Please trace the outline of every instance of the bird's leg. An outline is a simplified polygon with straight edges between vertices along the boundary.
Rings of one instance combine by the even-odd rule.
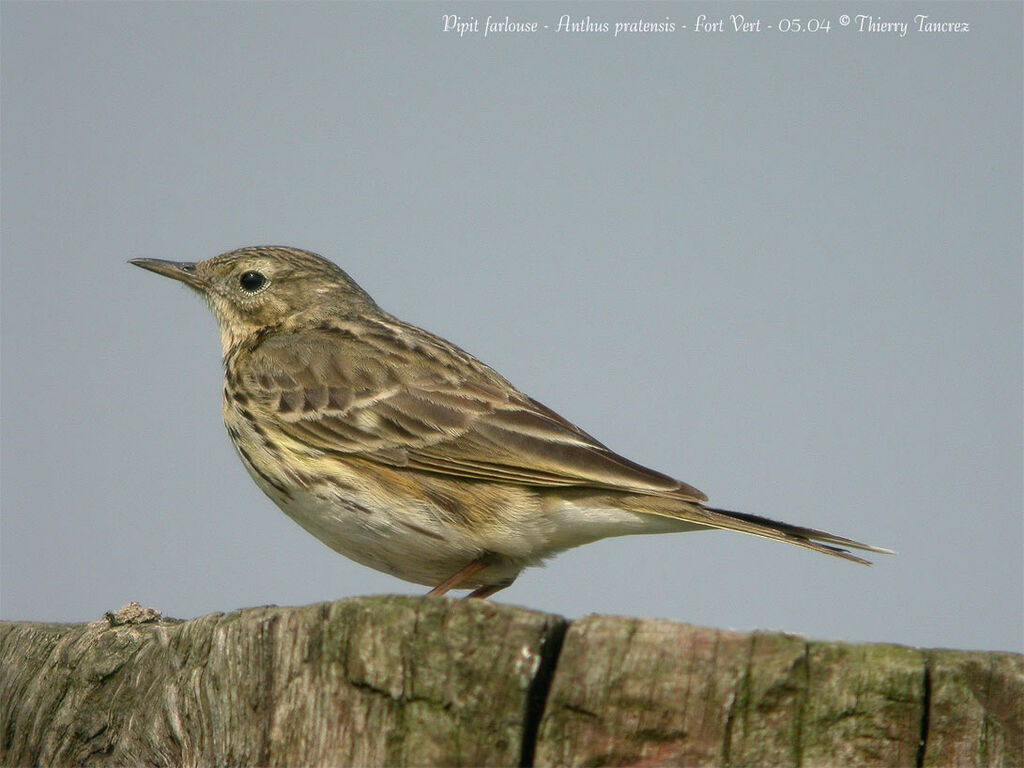
[[[427,593],[428,596],[440,596],[455,588],[481,570],[487,567],[489,563],[484,558],[480,558],[471,562],[454,574],[443,581]]]
[[[486,599],[497,592],[511,585],[511,581],[508,582],[482,586],[471,592],[466,598],[481,599]]]

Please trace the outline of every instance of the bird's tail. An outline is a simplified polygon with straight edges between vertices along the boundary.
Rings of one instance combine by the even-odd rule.
[[[716,517],[716,526],[741,531],[771,539],[779,540],[861,564],[870,565],[871,561],[862,558],[850,553],[847,549],[853,549],[882,554],[896,554],[892,550],[871,545],[811,528],[802,527],[751,514],[715,508],[704,508]]]
[[[870,545],[815,529],[798,526],[751,514],[709,507],[691,501],[681,508],[674,504],[671,509],[661,507],[655,508],[648,502],[643,511],[709,527],[730,530],[788,543],[864,565],[871,565],[870,561],[853,554],[848,549],[854,549],[883,554],[896,554],[891,550]]]

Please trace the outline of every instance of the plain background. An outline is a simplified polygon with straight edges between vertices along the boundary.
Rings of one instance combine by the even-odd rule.
[[[179,618],[267,603],[298,604],[372,593],[424,591],[336,556],[278,511],[246,476],[220,424],[220,362],[214,320],[188,290],[124,263],[137,256],[196,261],[245,244],[283,243],[321,252],[344,267],[385,309],[454,341],[621,453],[697,486],[716,504],[824,529],[899,550],[866,568],[763,540],[720,532],[610,540],[576,550],[524,575],[496,599],[575,617],[593,612],[663,617],[719,627],[783,629],[816,637],[983,649],[1022,650],[1021,4],[858,4],[879,20],[911,20],[914,13],[971,24],[969,33],[898,36],[840,28],[838,4],[404,4],[4,3],[2,8],[2,617],[82,622],[134,599]],[[442,14],[520,19],[664,20],[691,25],[697,15],[832,19],[828,34],[538,34],[460,37],[442,32]]]

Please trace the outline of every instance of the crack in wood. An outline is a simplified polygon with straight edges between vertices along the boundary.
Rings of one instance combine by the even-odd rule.
[[[796,766],[803,766],[804,736],[804,729],[807,712],[810,687],[810,643],[804,641],[803,646],[803,652],[798,663],[802,665],[803,677],[803,684],[797,692],[797,704],[794,722],[793,760]]]
[[[919,743],[915,761],[915,768],[923,768],[926,756],[928,735],[930,723],[931,695],[931,672],[930,661],[927,654],[923,654],[923,688]]]
[[[540,645],[541,659],[527,692],[519,764],[521,768],[532,768],[536,749],[540,726],[550,692],[555,672],[570,622],[561,620],[553,623]]]
[[[730,699],[723,727],[722,746],[722,765],[727,766],[731,764],[731,760],[733,731],[738,712],[742,713],[742,718],[746,719],[753,659],[756,635],[751,635],[748,643],[743,675],[736,681],[735,686]],[[715,637],[717,658],[718,632]]]

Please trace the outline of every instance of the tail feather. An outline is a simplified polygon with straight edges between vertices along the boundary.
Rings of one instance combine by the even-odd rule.
[[[849,552],[847,548],[862,550],[882,554],[895,554],[891,550],[870,545],[815,529],[798,526],[755,515],[716,508],[704,507],[718,519],[714,522],[717,527],[729,528],[771,539],[783,541],[861,564],[870,566],[871,562]]]
[[[871,561],[852,554],[848,549],[854,549],[883,554],[895,554],[891,550],[870,545],[815,529],[798,526],[751,514],[693,504],[688,504],[685,510],[660,511],[644,510],[657,514],[682,519],[710,527],[730,530],[788,543],[864,565],[872,565]]]

